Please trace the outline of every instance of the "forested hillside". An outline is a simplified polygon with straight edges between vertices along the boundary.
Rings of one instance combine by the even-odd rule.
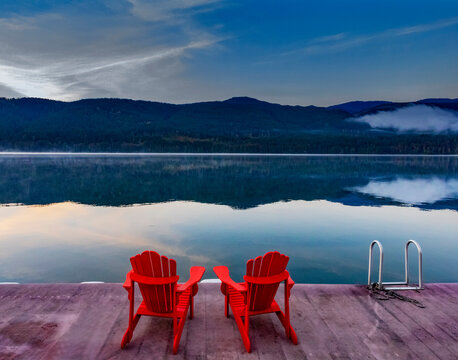
[[[287,106],[265,102],[250,98],[242,97],[220,101],[178,105],[162,103],[121,99],[88,99],[72,102],[63,102],[32,98],[10,99],[0,98],[0,149],[19,151],[120,151],[165,152],[253,152],[324,153],[382,153],[451,154],[458,153],[458,137],[456,133],[435,134],[397,133],[390,130],[374,131],[369,124],[352,120],[357,116],[382,111],[390,111],[410,105],[405,103],[373,102],[354,102],[331,107],[299,106]],[[433,99],[416,102],[456,111],[457,105],[456,100]]]

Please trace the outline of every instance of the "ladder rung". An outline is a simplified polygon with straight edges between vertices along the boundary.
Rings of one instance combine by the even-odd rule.
[[[393,286],[389,286],[387,287],[383,287],[384,290],[419,290],[424,289],[417,286],[407,286],[399,287]]]

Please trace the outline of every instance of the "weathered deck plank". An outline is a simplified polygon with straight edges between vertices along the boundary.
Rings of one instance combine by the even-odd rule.
[[[429,284],[422,293],[412,292],[402,293],[422,301],[427,309],[420,309],[411,304],[397,300],[375,301],[363,286],[351,285],[296,285],[292,292],[291,308],[292,322],[299,339],[299,345],[295,346],[285,337],[284,330],[275,315],[266,315],[252,318],[250,322],[250,334],[252,341],[252,354],[246,354],[234,320],[224,318],[224,299],[217,284],[201,284],[195,303],[195,318],[186,322],[178,355],[173,356],[171,352],[172,329],[171,320],[145,317],[140,320],[132,341],[125,350],[120,350],[119,344],[127,325],[128,310],[126,293],[119,284],[80,284],[0,285],[0,359],[132,359],[151,358],[190,359],[423,359],[456,359],[458,352],[458,283],[450,284]],[[282,296],[277,301],[283,306]]]

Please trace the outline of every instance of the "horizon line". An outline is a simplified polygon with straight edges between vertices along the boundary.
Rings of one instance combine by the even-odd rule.
[[[224,156],[228,157],[232,156],[236,157],[247,156],[252,156],[273,157],[280,156],[309,157],[329,156],[340,157],[422,157],[458,157],[458,154],[370,154],[328,153],[202,153],[180,152],[35,152],[5,151],[0,151],[0,156],[22,155],[31,156],[124,156],[128,157],[141,156],[203,156],[207,157],[212,156]]]

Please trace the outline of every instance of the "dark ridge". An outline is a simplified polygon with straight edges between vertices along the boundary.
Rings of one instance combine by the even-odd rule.
[[[336,105],[330,106],[327,108],[342,110],[352,114],[360,113],[360,112],[368,110],[380,105],[389,104],[392,102],[384,101],[350,101],[352,102],[348,102]]]
[[[229,99],[223,101],[224,103],[240,105],[245,105],[262,104],[266,104],[271,105],[273,104],[265,101],[262,101],[254,98],[248,97],[233,97]]]
[[[417,101],[416,103],[420,103],[429,104],[429,103],[436,104],[449,104],[458,103],[458,99],[439,98],[427,98],[429,99],[425,99]]]

